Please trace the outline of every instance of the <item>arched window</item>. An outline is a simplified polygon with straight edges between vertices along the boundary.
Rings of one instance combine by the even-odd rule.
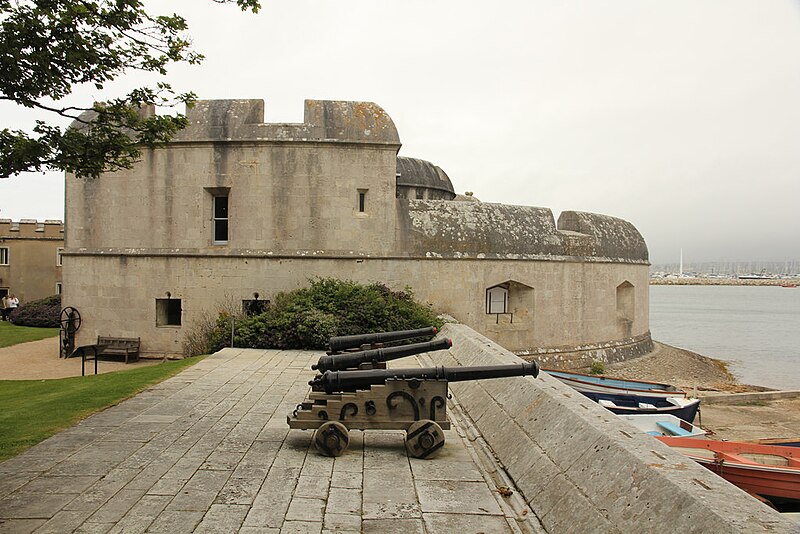
[[[635,298],[634,287],[629,281],[625,281],[616,288],[616,306],[618,318],[628,321],[633,321],[635,314]]]

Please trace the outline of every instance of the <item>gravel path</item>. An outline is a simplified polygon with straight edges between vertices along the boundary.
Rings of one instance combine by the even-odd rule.
[[[81,376],[81,358],[59,359],[59,337],[54,337],[41,340],[19,344],[8,347],[0,348],[0,380],[24,380],[49,379]],[[123,362],[99,360],[98,365],[98,373],[104,373],[128,369],[139,366],[156,364],[162,360],[147,360],[143,359],[127,365]],[[87,374],[92,374],[94,370],[94,362],[87,362],[86,369]]]

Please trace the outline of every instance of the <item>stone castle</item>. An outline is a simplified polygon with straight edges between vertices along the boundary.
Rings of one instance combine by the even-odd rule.
[[[395,125],[385,111],[373,103],[307,100],[303,124],[264,123],[264,103],[260,100],[201,101],[186,112],[190,125],[163,149],[147,150],[135,168],[106,174],[95,180],[66,176],[66,227],[64,259],[64,305],[78,308],[83,318],[77,344],[93,343],[97,336],[140,337],[143,356],[181,355],[185,332],[203,312],[215,312],[222,300],[269,300],[276,293],[302,287],[315,276],[382,282],[394,288],[412,287],[418,299],[468,325],[512,351],[533,355],[541,363],[570,367],[647,352],[651,349],[648,312],[648,250],[642,237],[632,224],[609,216],[573,211],[562,212],[557,222],[548,208],[483,203],[470,196],[457,195],[443,169],[425,161],[397,156],[401,144]]]

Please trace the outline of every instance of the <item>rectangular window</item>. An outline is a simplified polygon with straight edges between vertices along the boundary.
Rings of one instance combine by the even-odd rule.
[[[213,196],[213,244],[227,244],[229,239],[229,211],[228,206],[229,196]]]
[[[358,189],[358,212],[363,213],[366,211],[366,199],[367,189]]]
[[[181,299],[166,298],[168,299],[156,299],[156,326],[180,326],[182,310],[181,305]]]
[[[62,284],[59,282],[57,282],[56,285],[56,293],[57,295],[61,295],[62,293]]]
[[[507,288],[496,286],[486,290],[486,314],[502,314],[507,313],[508,293]]]
[[[9,265],[9,248],[7,247],[0,247],[0,265]]]
[[[56,250],[56,265],[58,266],[62,266],[62,254],[64,250],[64,247],[58,247]]]

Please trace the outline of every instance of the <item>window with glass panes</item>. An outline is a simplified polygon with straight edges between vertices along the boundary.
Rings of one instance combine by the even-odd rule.
[[[224,244],[228,242],[229,238],[229,197],[226,195],[213,196],[213,244]]]

